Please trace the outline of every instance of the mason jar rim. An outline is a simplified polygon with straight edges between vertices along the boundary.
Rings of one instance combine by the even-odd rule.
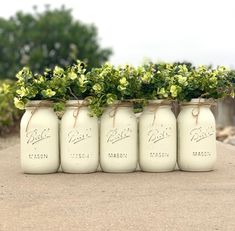
[[[172,100],[158,99],[154,99],[156,100],[148,100],[148,103],[151,104],[157,104],[155,105],[159,104],[159,106],[170,106],[172,102]]]
[[[45,108],[48,108],[52,107],[53,103],[53,101],[47,100],[31,100],[27,102],[25,108],[38,107],[43,108],[41,107]]]
[[[133,102],[132,102],[128,100],[115,100],[113,104],[109,105],[106,106],[109,107],[117,107],[115,106],[120,107],[126,107],[131,106],[129,107],[133,106]]]
[[[210,99],[202,98],[194,98],[189,101],[180,103],[180,105],[184,107],[187,106],[195,106],[193,105],[197,106],[199,105],[202,106],[210,106],[215,104],[215,102],[211,102],[211,100]]]

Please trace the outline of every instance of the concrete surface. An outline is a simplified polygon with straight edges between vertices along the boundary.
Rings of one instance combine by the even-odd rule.
[[[42,231],[47,230],[58,231],[62,230],[69,231],[98,230],[102,231],[121,230],[127,231],[150,230],[158,231],[165,230],[179,231],[183,230],[190,231],[198,230],[203,231],[218,230],[235,231],[235,147],[218,143],[218,163],[215,172],[199,173],[176,172],[157,174],[139,172],[127,174],[115,174],[99,173],[84,175],[57,174],[45,175],[25,175],[21,173],[19,162],[19,145],[0,151],[0,231],[7,231]]]
[[[2,149],[5,149],[9,147],[19,143],[20,142],[20,138],[19,133],[12,133],[14,134],[10,134],[4,137],[0,136],[0,153]]]

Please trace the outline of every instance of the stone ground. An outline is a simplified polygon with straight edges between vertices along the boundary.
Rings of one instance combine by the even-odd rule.
[[[0,231],[42,231],[47,230],[60,231],[107,231],[118,230],[129,231],[161,230],[182,231],[203,231],[220,230],[235,231],[235,147],[217,142],[218,158],[216,170],[212,172],[194,173],[177,171],[168,173],[147,173],[139,172],[127,174],[110,174],[98,172],[93,174],[77,175],[59,173],[47,175],[26,175],[21,173],[19,162],[19,144],[0,151]]]

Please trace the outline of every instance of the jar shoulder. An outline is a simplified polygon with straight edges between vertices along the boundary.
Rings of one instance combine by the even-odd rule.
[[[174,114],[171,110],[167,111],[159,111],[161,110],[155,112],[147,111],[142,112],[142,113],[139,118],[140,121],[145,120],[146,120],[150,119],[154,117],[154,113],[155,115],[155,116],[158,120],[165,121],[169,120],[172,121],[176,121],[176,118]]]
[[[94,116],[92,118],[89,114],[89,111],[87,110],[82,110],[77,112],[76,110],[67,110],[62,117],[61,122],[61,124],[69,123],[73,123],[77,115],[77,122],[88,123],[98,123],[98,118]]]
[[[25,111],[25,112],[22,117],[21,120],[27,120],[31,118],[32,120],[32,118],[36,118],[40,120],[41,121],[43,120],[44,121],[52,119],[54,120],[58,120],[58,116],[56,114],[53,110],[35,110],[37,111],[32,112],[34,111]]]
[[[178,123],[179,122],[183,122],[186,123],[187,121],[191,121],[192,119],[196,119],[197,115],[199,120],[200,119],[201,122],[208,122],[213,123],[215,122],[215,118],[212,112],[209,108],[199,108],[201,109],[195,108],[188,108],[190,109],[185,109],[181,110],[177,118]]]
[[[118,110],[112,109],[106,109],[103,114],[102,113],[101,120],[103,119],[112,118],[115,116],[116,117],[122,118],[120,117],[127,118],[136,119],[136,116],[134,112],[132,111],[134,110],[126,109],[116,109]]]
[[[32,115],[31,111],[26,111],[23,115],[20,123],[21,127],[26,127],[30,120],[30,125],[38,126],[42,126],[47,125],[45,126],[55,127],[59,126],[59,121],[58,117],[54,111],[43,111],[37,110],[39,111],[35,111]]]
[[[90,114],[89,110],[81,110],[77,111],[76,109],[74,110],[66,110],[62,118],[67,116],[69,117],[73,116],[73,117],[77,114],[78,116],[90,119],[96,119],[98,118],[94,116],[90,116]]]

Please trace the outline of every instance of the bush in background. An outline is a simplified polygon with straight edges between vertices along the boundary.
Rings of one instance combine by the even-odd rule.
[[[8,78],[13,79],[15,78],[15,73],[19,71],[23,66],[29,66],[33,72],[42,72],[45,67],[52,68],[56,65],[63,67],[70,65],[78,58],[85,61],[88,65],[88,69],[99,66],[109,58],[112,52],[110,48],[101,48],[99,41],[97,29],[93,24],[86,24],[74,18],[70,9],[63,7],[59,9],[51,9],[48,6],[43,13],[36,10],[32,13],[17,12],[11,19],[0,18],[0,49],[1,53],[0,58],[0,79]]]
[[[18,124],[19,120],[21,116],[22,112],[15,108],[14,105],[13,99],[14,99],[15,86],[15,82],[8,80],[3,80],[5,81],[0,81],[0,135],[4,135],[9,132],[14,130]]]

